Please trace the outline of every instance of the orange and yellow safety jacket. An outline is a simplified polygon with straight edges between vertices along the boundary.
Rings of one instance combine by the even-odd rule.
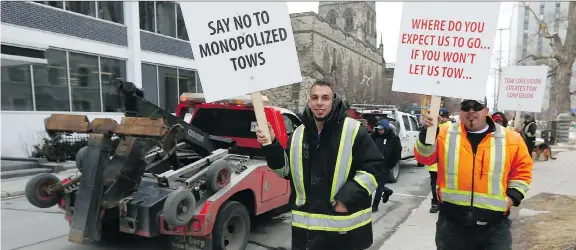
[[[464,125],[459,122],[447,127],[440,127],[435,145],[428,145],[423,143],[422,134],[415,147],[415,157],[417,161],[426,165],[438,164],[437,192],[440,203],[440,210],[456,219],[482,226],[500,221],[509,215],[508,196],[512,199],[514,206],[518,206],[531,185],[533,162],[521,135],[494,123],[491,119],[487,118],[489,125],[489,131],[477,146],[475,153],[468,138]]]

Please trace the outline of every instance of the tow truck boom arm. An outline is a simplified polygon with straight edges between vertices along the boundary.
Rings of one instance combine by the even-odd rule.
[[[216,149],[221,148],[226,149],[234,145],[234,141],[232,139],[215,136],[210,135],[195,127],[181,119],[173,115],[169,112],[144,99],[144,95],[143,91],[139,89],[131,82],[126,82],[118,81],[116,85],[118,94],[123,102],[125,110],[124,112],[126,117],[136,117],[159,118],[163,118],[167,126],[172,127],[179,125],[180,131],[178,134],[179,139],[183,140],[195,149],[199,155],[207,156]]]

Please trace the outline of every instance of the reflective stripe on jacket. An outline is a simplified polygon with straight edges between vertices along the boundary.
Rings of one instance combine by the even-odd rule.
[[[367,208],[346,216],[309,213],[295,210],[292,211],[292,226],[309,230],[313,230],[337,232],[346,232],[365,225],[371,222],[371,208]],[[329,201],[332,202],[337,192],[349,179],[350,169],[352,162],[352,147],[361,124],[357,121],[346,117],[341,136],[333,179],[330,194]],[[305,127],[302,125],[297,128],[292,136],[290,151],[290,156],[285,158],[286,165],[282,168],[274,171],[281,176],[286,176],[291,175],[295,194],[295,202],[296,206],[303,206],[306,202],[306,194],[304,185],[302,153],[304,130]],[[373,175],[364,171],[355,171],[353,180],[362,187],[371,195],[376,189],[378,184]]]
[[[427,166],[427,170],[430,172],[437,172],[437,163],[433,163],[435,164],[429,165]],[[452,125],[452,122],[451,121],[447,121],[444,123],[440,124],[440,127],[447,126],[448,126],[448,127]]]
[[[506,212],[508,203],[507,196],[507,189],[513,189],[521,193],[523,197],[529,189],[532,177],[533,162],[521,137],[518,133],[513,133],[499,125],[495,124],[495,131],[488,134],[478,146],[477,154],[472,154],[473,151],[467,138],[467,134],[463,124],[456,123],[449,127],[441,127],[435,145],[426,145],[418,140],[415,150],[415,156],[418,161],[427,164],[438,162],[438,179],[437,183],[439,196],[441,202],[467,207],[472,206],[479,209],[497,212]]]

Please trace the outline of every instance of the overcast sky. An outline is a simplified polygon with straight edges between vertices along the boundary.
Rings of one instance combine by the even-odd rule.
[[[380,39],[380,33],[382,33],[384,48],[384,57],[387,63],[394,63],[396,60],[396,49],[398,40],[402,9],[402,2],[376,2],[376,10],[377,14],[376,19],[376,27],[378,34],[378,39]],[[499,33],[497,33],[495,39],[492,64],[487,86],[487,90],[486,94],[491,108],[493,101],[494,75],[498,66],[497,61],[499,46]],[[510,27],[510,21],[512,17],[512,12],[514,3],[510,2],[505,2],[501,4],[501,9],[498,24],[498,28],[506,29]],[[288,6],[290,13],[308,12],[309,11],[318,12],[318,2],[288,2]],[[508,64],[509,46],[510,34],[508,29],[501,32],[502,36],[502,68]]]

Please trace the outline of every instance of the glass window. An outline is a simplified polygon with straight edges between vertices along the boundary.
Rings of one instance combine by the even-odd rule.
[[[402,117],[404,125],[405,130],[407,131],[411,131],[410,124],[410,120],[409,122],[408,116],[404,115]]]
[[[1,110],[28,111],[33,111],[32,84],[29,64],[13,64],[11,65],[2,60],[1,75]]]
[[[156,23],[156,27],[157,33],[159,33],[167,36],[176,37],[176,18],[175,3],[166,1],[156,1],[156,16],[157,20]]]
[[[188,92],[195,93],[197,92],[196,87],[196,78],[195,76],[196,72],[194,71],[184,70],[180,69],[178,70],[179,76],[178,82],[179,86],[179,96],[183,94],[181,93]]]
[[[62,1],[34,1],[37,3],[43,4],[54,7],[59,8],[61,8],[62,10],[64,2]]]
[[[144,96],[146,100],[158,106],[158,82],[157,69],[155,65],[146,64],[142,64],[142,87],[144,92]],[[139,2],[142,3],[144,2]]]
[[[410,123],[413,131],[417,131],[419,128],[417,120],[414,117],[410,116]]]
[[[67,1],[65,2],[66,6],[65,5],[66,9],[67,10],[81,14],[96,17],[96,2],[94,1]]]
[[[124,22],[123,11],[123,2],[121,1],[98,1],[98,17],[102,19],[114,22],[123,24]]]
[[[177,75],[177,68],[172,68],[158,66],[158,77],[159,81],[158,83],[159,101],[160,101],[158,106],[168,111],[175,112],[178,104],[179,98],[178,92]]]
[[[48,65],[34,65],[33,69],[34,87],[37,111],[70,111],[68,76],[67,73],[67,67],[66,52],[52,49],[50,49],[45,52],[45,56],[48,62]]]
[[[177,5],[177,38],[185,40],[189,40],[189,39],[186,28],[182,13],[181,9],[179,5]]]
[[[143,1],[139,2],[139,13],[140,25],[140,29],[148,31],[155,32],[155,20],[154,22],[155,15],[155,11],[154,13],[155,6],[153,1]]]
[[[115,81],[118,79],[126,80],[126,61],[122,60],[100,57],[100,72],[102,91],[102,98],[103,102],[104,112],[121,112],[121,108],[119,101],[119,97],[116,91]]]
[[[198,71],[194,71],[196,72],[197,88],[197,93],[203,93],[203,91],[201,81],[198,74]]]
[[[70,81],[72,101],[72,111],[93,112],[102,112],[101,103],[98,62],[98,57],[94,56],[69,52]]]

